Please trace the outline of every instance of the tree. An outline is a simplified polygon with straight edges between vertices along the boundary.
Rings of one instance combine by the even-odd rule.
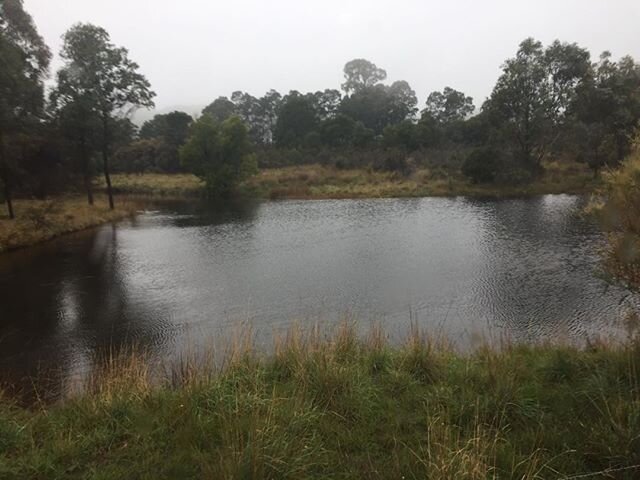
[[[503,131],[505,138],[509,139],[517,163],[523,168],[534,174],[541,170],[541,162],[561,133],[566,121],[570,116],[570,109],[579,87],[586,79],[590,68],[589,53],[575,44],[555,42],[545,50],[540,42],[529,38],[521,43],[515,58],[508,59],[503,66],[503,72],[484,108],[488,110],[495,124]]]
[[[144,123],[140,130],[140,139],[161,139],[165,147],[163,162],[156,164],[156,168],[162,166],[162,170],[174,173],[180,171],[179,148],[186,143],[189,132],[189,128],[193,120],[191,116],[184,112],[176,111],[170,113],[157,115],[152,119]]]
[[[333,147],[343,147],[352,145],[354,141],[354,135],[356,128],[356,122],[351,118],[343,114],[337,114],[336,116],[322,121],[319,128],[321,140],[323,144]]]
[[[386,127],[383,132],[383,142],[386,147],[399,147],[409,151],[414,151],[420,148],[422,141],[421,134],[421,126],[408,120],[406,120],[396,125],[390,125]]]
[[[221,122],[225,120],[231,116],[237,114],[236,105],[230,100],[225,96],[221,96],[217,98],[210,104],[202,110],[202,115],[210,115],[216,122]]]
[[[338,114],[342,97],[340,91],[333,89],[326,89],[323,91],[318,91],[313,94],[313,98],[317,114],[320,119],[323,120],[331,118]]]
[[[593,64],[588,77],[578,88],[571,109],[575,114],[575,120],[570,131],[572,141],[568,142],[567,148],[580,160],[586,162],[594,171],[595,176],[602,167],[618,165],[630,152],[633,134],[640,118],[640,66],[630,57],[624,57],[618,62],[612,61],[610,52],[604,52],[597,63]]]
[[[93,155],[99,149],[100,141],[99,135],[100,127],[100,119],[93,107],[91,99],[81,95],[74,98],[73,91],[68,89],[66,71],[60,71],[58,77],[57,88],[51,93],[51,103],[55,111],[56,119],[59,131],[63,140],[63,149],[67,155],[74,160],[74,165],[82,174],[89,205],[93,205],[94,201],[92,185],[92,179],[94,174]]]
[[[442,92],[435,91],[430,93],[426,102],[426,107],[422,112],[422,116],[429,116],[441,125],[445,125],[464,120],[475,111],[472,97],[466,95],[462,92],[456,90],[446,86]]]
[[[65,63],[62,70],[68,81],[71,99],[84,98],[89,102],[93,111],[98,115],[101,125],[100,139],[104,177],[106,182],[110,208],[114,209],[114,204],[109,165],[110,157],[115,138],[113,129],[115,117],[127,117],[137,108],[143,107],[150,108],[154,106],[153,99],[155,95],[150,88],[150,84],[144,76],[138,72],[139,66],[129,59],[127,49],[112,45],[108,32],[102,28],[89,24],[76,24],[63,36],[63,46],[60,54]]]
[[[180,157],[184,167],[189,171],[205,181],[209,195],[215,197],[225,195],[231,192],[237,184],[257,172],[256,156],[252,154],[247,128],[239,117],[233,116],[223,122],[216,122],[210,115],[204,115],[193,123],[188,141],[180,150]]]
[[[169,146],[160,136],[153,138],[146,138],[135,141],[123,146],[116,151],[114,158],[114,170],[129,173],[134,173],[141,174],[150,171],[167,171],[175,153],[173,147]]]
[[[367,88],[373,87],[383,81],[387,78],[387,74],[385,70],[377,67],[375,64],[365,59],[355,59],[348,62],[344,67],[344,73],[345,81],[342,85],[342,89],[348,94],[358,93],[360,91]]]
[[[280,146],[290,147],[301,146],[304,142],[306,136],[317,129],[319,121],[312,99],[295,91],[291,91],[288,95],[284,97],[275,128],[275,141]]]
[[[417,111],[417,97],[415,92],[406,81],[401,80],[393,83],[388,89],[388,93],[390,97],[390,105],[389,122],[395,124],[400,123],[406,120],[413,120]]]
[[[24,10],[22,0],[3,0],[0,5],[0,179],[4,187],[4,195],[10,220],[14,218],[12,199],[14,178],[17,172],[19,154],[10,146],[15,137],[25,132],[28,124],[34,122],[42,113],[44,101],[43,81],[47,73],[51,55],[48,48],[39,34],[30,15]]]
[[[466,158],[462,166],[462,173],[469,178],[474,183],[492,183],[496,181],[500,174],[503,168],[502,154],[499,150],[491,147],[480,147],[473,150]]]

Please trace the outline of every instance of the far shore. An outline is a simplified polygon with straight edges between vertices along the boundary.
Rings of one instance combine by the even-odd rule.
[[[546,165],[545,174],[530,184],[515,186],[473,184],[458,174],[450,174],[441,169],[419,169],[407,175],[370,169],[341,169],[317,164],[265,169],[241,185],[238,194],[245,197],[269,200],[282,199],[343,199],[464,196],[498,198],[552,194],[589,194],[600,185],[585,165],[577,164],[563,164],[555,162]],[[143,208],[146,201],[156,198],[194,199],[205,196],[204,182],[190,174],[166,174],[147,173],[143,174],[113,174],[113,187],[118,196],[115,210],[109,210],[103,191],[104,187],[100,178],[96,178],[96,200],[94,206],[89,206],[85,197],[79,194],[59,196],[45,200],[19,199],[15,201],[16,220],[9,220],[4,213],[0,214],[0,253],[34,245],[62,235],[87,229],[131,216]]]

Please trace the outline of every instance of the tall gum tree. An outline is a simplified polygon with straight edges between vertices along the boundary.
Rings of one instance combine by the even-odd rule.
[[[26,125],[43,114],[44,96],[43,82],[46,77],[51,57],[50,51],[39,34],[31,17],[24,9],[22,0],[0,0],[0,176],[4,189],[4,196],[10,220],[15,218],[12,201],[14,182],[19,155],[8,146],[12,140],[24,133]]]
[[[139,66],[129,58],[127,49],[114,46],[107,31],[95,25],[78,23],[63,35],[63,45],[60,54],[65,63],[61,70],[68,80],[67,87],[71,101],[79,99],[89,102],[100,123],[100,147],[110,209],[114,209],[114,202],[110,174],[110,164],[111,150],[115,139],[114,120],[118,118],[128,118],[137,108],[153,108],[155,93],[151,90],[149,81],[139,72]]]

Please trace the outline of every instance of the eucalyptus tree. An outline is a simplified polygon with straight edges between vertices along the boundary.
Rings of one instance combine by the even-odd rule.
[[[539,41],[529,38],[522,42],[515,57],[507,60],[503,66],[503,70],[485,107],[510,143],[517,162],[521,167],[535,174],[540,171],[542,160],[562,133],[567,121],[571,116],[571,108],[580,86],[588,77],[590,66],[590,53],[574,44],[561,43],[557,41],[545,49]]]
[[[150,108],[154,106],[153,100],[154,94],[147,79],[139,71],[139,66],[129,58],[127,49],[113,45],[107,31],[95,25],[78,23],[66,32],[63,38],[63,44],[60,54],[64,64],[57,77],[64,79],[64,95],[59,96],[63,107],[71,103],[80,102],[89,106],[90,111],[98,117],[100,125],[100,149],[110,208],[114,209],[114,204],[109,165],[111,151],[116,138],[115,119],[129,117],[135,109],[143,107]]]
[[[163,114],[155,115],[154,118],[144,123],[141,128],[139,135],[141,139],[151,140],[152,139],[161,139],[165,147],[163,153],[163,161],[157,165],[163,165],[164,170],[174,173],[180,170],[179,148],[186,143],[193,119],[189,114],[179,111],[174,111],[167,114]],[[134,149],[129,152],[137,151]]]
[[[31,17],[24,9],[22,0],[0,0],[0,180],[4,187],[3,192],[10,219],[14,218],[12,199],[15,177],[19,169],[20,150],[13,147],[13,143],[18,136],[24,135],[29,124],[37,121],[43,112],[44,102],[44,91],[43,82],[47,74],[51,55],[49,50],[39,33]]]
[[[352,60],[345,64],[343,71],[344,73],[345,81],[342,85],[342,89],[348,94],[358,93],[364,89],[370,88],[379,84],[387,78],[387,72],[383,69],[378,67],[373,63],[368,60],[360,58]]]
[[[436,91],[429,94],[426,103],[426,108],[422,111],[422,115],[432,117],[439,125],[445,125],[464,120],[475,111],[472,97],[466,95],[462,92],[447,86],[442,92]]]
[[[202,114],[211,116],[215,121],[220,122],[224,121],[231,116],[238,113],[236,107],[235,103],[231,101],[228,97],[224,96],[220,96],[202,110]]]

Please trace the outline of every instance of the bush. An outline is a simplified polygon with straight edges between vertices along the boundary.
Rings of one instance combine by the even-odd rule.
[[[209,115],[204,115],[192,125],[189,140],[180,150],[181,160],[185,168],[206,182],[208,194],[214,197],[230,193],[236,185],[257,172],[257,163],[256,156],[250,153],[250,146],[247,129],[239,117],[231,117],[221,123],[216,123]]]
[[[403,176],[408,176],[412,174],[415,169],[415,162],[410,158],[401,150],[390,150],[384,154],[380,162],[376,165],[376,169],[399,174]]]
[[[462,172],[466,177],[470,178],[473,183],[492,183],[496,181],[504,167],[504,163],[502,159],[502,155],[498,150],[488,147],[474,149],[467,157],[462,166]]]
[[[595,207],[603,227],[609,232],[608,243],[605,253],[605,266],[610,274],[629,288],[637,291],[640,290],[640,215],[636,206],[640,204],[640,148],[640,142],[636,141],[633,152],[622,164],[619,169],[604,173],[604,185],[601,195],[603,200],[602,204]]]

